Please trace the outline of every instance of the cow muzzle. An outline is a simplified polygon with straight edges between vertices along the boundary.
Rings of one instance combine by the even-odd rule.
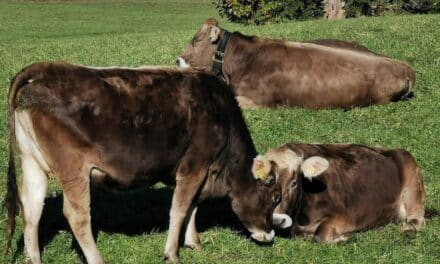
[[[181,57],[179,57],[178,59],[177,57],[176,64],[179,67],[185,68],[189,68],[191,66]]]
[[[264,243],[268,243],[272,242],[275,236],[275,231],[273,230],[271,230],[270,233],[269,233],[262,231],[251,231],[251,235],[252,239],[253,239],[259,242]]]
[[[273,224],[276,228],[285,229],[291,227],[293,222],[291,218],[291,217],[286,214],[282,214],[274,213],[273,216]]]

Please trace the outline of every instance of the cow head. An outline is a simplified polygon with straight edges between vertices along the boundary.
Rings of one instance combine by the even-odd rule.
[[[213,57],[217,48],[217,44],[221,36],[224,31],[218,26],[218,22],[213,18],[207,20],[193,38],[189,44],[184,50],[181,54],[181,56],[177,59],[176,64],[181,67],[195,67],[200,68],[206,70],[210,70],[213,62]]]
[[[259,242],[271,242],[276,234],[272,227],[281,228],[288,228],[292,224],[292,220],[288,215],[280,214],[274,217],[273,212],[274,208],[278,205],[281,200],[281,186],[278,181],[275,167],[265,161],[267,160],[260,160],[260,155],[254,161],[252,167],[252,183],[243,184],[239,191],[234,194],[232,198],[232,208],[246,228],[249,230],[253,239]]]
[[[260,156],[259,160],[263,160],[266,164],[270,164],[271,168],[265,171],[274,170],[281,186],[282,192],[281,202],[276,207],[273,215],[274,221],[281,221],[280,217],[281,215],[294,213],[290,211],[293,209],[301,191],[302,180],[311,180],[320,175],[329,168],[329,162],[324,158],[317,156],[310,157],[304,160],[302,157],[293,151],[287,148],[281,148],[279,149],[271,150],[263,156]]]

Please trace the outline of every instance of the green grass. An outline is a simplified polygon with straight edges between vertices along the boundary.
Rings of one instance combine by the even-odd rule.
[[[427,208],[440,210],[440,15],[418,15],[352,19],[341,21],[326,21],[320,20],[248,27],[222,22],[227,29],[255,35],[300,40],[319,38],[336,38],[357,41],[377,52],[409,62],[417,72],[416,97],[410,101],[352,110],[346,112],[338,110],[314,111],[299,109],[258,110],[246,111],[245,115],[257,148],[263,151],[290,141],[332,143],[349,142],[405,148],[412,152],[422,168],[428,197]],[[10,80],[22,67],[37,61],[60,60],[89,65],[114,65],[137,66],[143,64],[161,64],[172,65],[180,52],[206,18],[218,16],[210,0],[100,1],[85,1],[17,1],[0,3],[0,176],[0,193],[4,193],[7,161],[6,110],[7,93]],[[182,263],[282,263],[295,261],[299,263],[440,263],[440,220],[438,216],[428,220],[426,229],[413,238],[405,237],[396,223],[382,228],[353,235],[347,243],[337,246],[320,245],[303,238],[290,239],[278,238],[272,247],[260,247],[228,228],[228,214],[217,212],[216,207],[207,206],[199,211],[205,230],[201,234],[204,250],[197,252],[185,249],[181,250]],[[107,263],[160,263],[167,232],[167,214],[171,192],[159,187],[153,190],[146,190],[124,195],[109,195],[97,193],[93,201],[93,217],[95,225],[99,227],[98,245]],[[79,263],[79,257],[70,246],[72,238],[63,221],[59,188],[52,182],[42,221],[41,235],[44,239],[43,259],[44,263]],[[22,231],[20,223],[14,243],[17,254],[16,263],[24,263],[24,258],[20,238]],[[0,228],[4,231],[6,216],[4,212],[0,217]],[[5,240],[3,234],[0,238],[0,248],[4,248]],[[8,256],[4,261],[10,262],[12,258]]]

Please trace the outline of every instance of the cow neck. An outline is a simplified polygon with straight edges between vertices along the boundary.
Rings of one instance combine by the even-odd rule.
[[[225,30],[224,29],[224,33],[217,46],[217,49],[215,53],[212,67],[212,71],[216,76],[220,77],[223,81],[227,82],[227,80],[222,69],[225,55],[225,51],[228,43],[232,35],[232,33]]]
[[[231,191],[230,195],[237,196],[241,195],[254,185],[255,181],[252,175],[251,169],[254,157],[258,154],[250,136],[250,132],[246,126],[236,126],[231,128],[231,135],[229,139],[230,148],[229,159],[229,173],[228,177],[230,177],[229,181],[229,187]],[[245,122],[241,112],[233,114],[238,118],[241,119],[241,123],[245,124]]]

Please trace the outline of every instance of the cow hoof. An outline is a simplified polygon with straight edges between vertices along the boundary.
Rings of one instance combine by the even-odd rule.
[[[349,238],[350,237],[346,235],[342,235],[338,237],[333,240],[333,243],[338,244],[340,244],[347,241]]]
[[[165,254],[164,257],[164,262],[168,264],[172,264],[179,263],[179,259],[178,256],[175,255],[173,256],[169,254]]]
[[[188,243],[190,242],[186,243],[186,241],[184,245],[186,248],[190,248],[190,249],[198,251],[198,250],[202,250],[203,248],[202,244],[200,243]]]

